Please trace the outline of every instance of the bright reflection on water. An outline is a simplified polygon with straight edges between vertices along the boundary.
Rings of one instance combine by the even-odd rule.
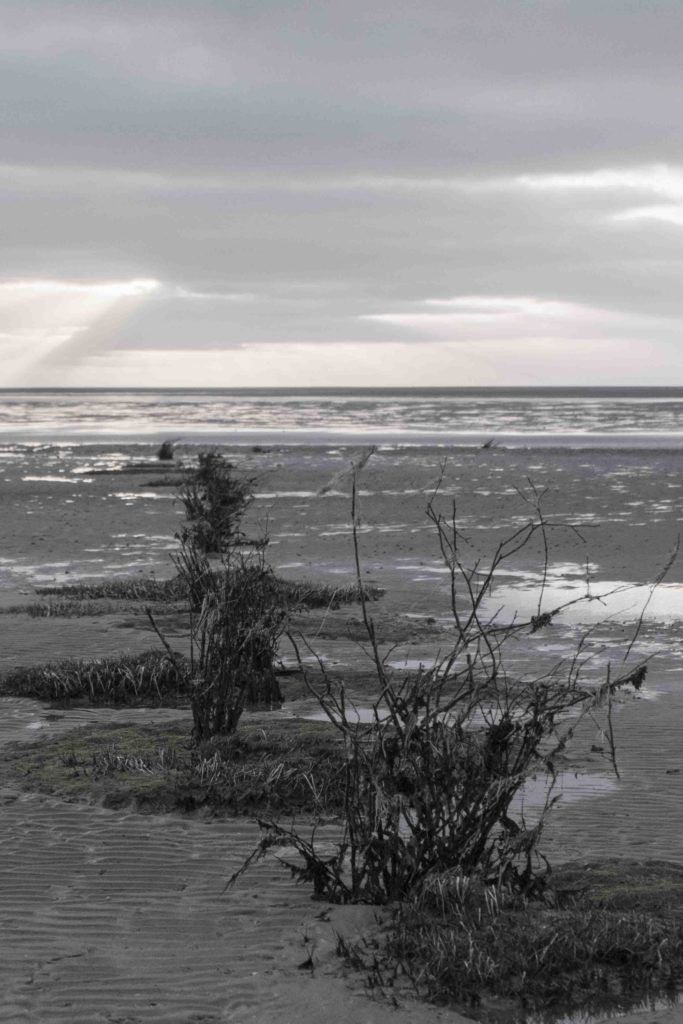
[[[496,586],[486,604],[486,615],[491,616],[497,613],[501,622],[511,621],[514,616],[519,620],[527,620],[538,614],[540,599],[542,611],[548,612],[566,605],[553,621],[577,625],[591,625],[607,619],[621,623],[637,622],[642,615],[644,621],[672,622],[683,618],[683,585],[674,583],[662,583],[654,589],[647,585],[637,585],[617,580],[603,580],[591,583],[575,578],[549,578],[543,589],[540,578],[536,576],[531,586],[529,580]]]

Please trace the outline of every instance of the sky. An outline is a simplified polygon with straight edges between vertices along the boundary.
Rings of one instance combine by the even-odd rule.
[[[403,386],[683,384],[683,4],[678,0],[421,0],[7,0],[0,7],[0,386]]]

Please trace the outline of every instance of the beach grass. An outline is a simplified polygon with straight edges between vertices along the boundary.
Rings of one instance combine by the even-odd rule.
[[[367,947],[358,946],[342,950],[351,962],[370,970],[376,984],[385,987],[390,979],[408,977],[421,997],[432,1002],[455,1005],[476,1017],[521,1020],[534,1013],[548,1020],[577,1011],[595,1015],[623,1010],[655,995],[674,998],[683,976],[683,867],[662,862],[654,866],[639,862],[614,860],[558,868],[544,902],[524,900],[504,891],[488,889],[454,872],[433,875],[414,897],[396,908],[382,946],[369,960]]]
[[[26,787],[72,799],[94,800],[109,806],[130,805],[142,813],[203,810],[212,814],[337,814],[341,808],[341,777],[344,755],[333,731],[327,723],[286,721],[272,724],[245,724],[237,735],[197,747],[193,746],[190,722],[143,725],[116,725],[79,728],[51,740],[11,748],[3,760],[5,774],[20,779]]]
[[[106,599],[54,599],[10,606],[0,609],[1,615],[26,615],[32,618],[75,618],[100,617],[119,613],[142,614],[150,607],[165,614],[186,611],[186,602],[156,602],[114,599],[110,600]]]
[[[187,585],[181,576],[159,580],[155,577],[126,577],[97,582],[37,587],[35,592],[46,600],[10,606],[0,610],[0,614],[27,614],[33,617],[72,617],[108,614],[121,610],[114,602],[160,605],[187,603],[189,595]],[[361,601],[361,591],[356,583],[339,587],[309,579],[291,580],[273,576],[272,583],[278,599],[291,610],[302,610],[324,608],[336,609]],[[363,584],[362,595],[366,601],[378,601],[384,593],[381,587]]]
[[[190,688],[189,666],[180,654],[173,661],[165,652],[152,650],[141,654],[86,660],[68,659],[32,666],[11,669],[0,675],[0,695],[27,697],[54,703],[80,701],[86,701],[92,704],[117,705],[173,706],[179,703],[188,703]]]
[[[46,597],[54,597],[64,602],[101,600],[138,601],[161,603],[183,601],[187,599],[187,588],[178,576],[168,579],[160,579],[150,576],[116,578],[98,582],[36,587],[37,594]]]

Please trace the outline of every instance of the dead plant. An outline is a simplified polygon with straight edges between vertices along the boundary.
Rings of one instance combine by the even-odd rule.
[[[285,628],[286,610],[279,596],[272,571],[265,562],[262,550],[257,549],[246,555],[232,548],[224,554],[219,568],[213,567],[197,546],[193,537],[184,536],[181,540],[180,554],[175,558],[178,574],[190,596],[191,692],[195,742],[200,743],[214,736],[234,733],[246,705],[272,707],[283,702],[274,668],[278,642]],[[153,615],[148,611],[150,621],[171,656],[168,644],[156,625]]]
[[[343,683],[332,680],[322,659],[316,658],[324,689],[312,685],[300,648],[315,654],[302,638],[290,637],[304,680],[344,742],[345,762],[343,834],[333,855],[323,852],[297,828],[267,821],[255,858],[272,848],[295,847],[302,860],[288,865],[299,878],[313,884],[315,894],[333,901],[383,903],[408,898],[429,876],[449,870],[486,887],[529,895],[541,893],[549,867],[538,846],[546,814],[555,801],[552,791],[558,755],[565,750],[580,720],[610,711],[612,697],[626,686],[641,686],[647,663],[630,658],[600,681],[583,678],[591,658],[581,643],[575,656],[530,681],[516,678],[508,668],[505,645],[523,633],[531,634],[551,624],[562,608],[544,610],[541,597],[536,613],[528,620],[503,621],[489,599],[502,566],[534,541],[541,541],[544,582],[553,532],[574,527],[545,517],[541,494],[531,486],[528,498],[530,513],[527,523],[499,544],[487,564],[470,560],[453,505],[447,515],[439,511],[438,486],[427,508],[449,576],[452,626],[446,652],[432,668],[404,676],[387,666],[362,588],[357,481],[354,473],[352,505],[354,556],[369,657],[373,662],[379,690],[365,725],[350,702]],[[515,801],[531,774],[545,773],[549,781],[545,803],[532,823],[526,821]],[[593,600],[589,591],[581,600]]]

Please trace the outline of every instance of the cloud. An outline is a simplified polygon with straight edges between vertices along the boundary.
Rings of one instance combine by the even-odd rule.
[[[644,221],[656,221],[679,227],[683,226],[683,167],[677,165],[658,164],[620,169],[616,168],[573,173],[521,175],[508,184],[530,191],[548,195],[566,195],[591,193],[603,198],[605,204],[604,219],[606,223],[621,225],[635,225]],[[672,201],[667,203],[642,204],[624,206],[624,200],[633,195],[640,197],[654,197]]]
[[[624,223],[648,220],[659,221],[677,226],[683,226],[683,205],[660,205],[656,206],[637,207],[622,211],[614,216],[614,221]]]
[[[114,300],[121,298],[150,294],[160,286],[158,281],[145,279],[120,282],[79,282],[40,280],[21,280],[0,282],[0,305],[4,299],[17,297],[21,300],[42,296],[61,298],[76,296],[86,299],[92,298]]]
[[[214,381],[213,364],[251,381],[268,352],[287,380],[286,346],[298,368],[298,382],[366,375],[368,383],[419,379],[427,350],[433,368],[454,383],[479,372],[499,382],[503,367],[515,380],[522,365],[534,382],[566,376],[568,365],[589,381],[609,348],[613,371],[640,359],[645,372],[671,359],[674,333],[683,322],[679,228],[683,222],[683,148],[679,140],[683,6],[662,1],[624,5],[622,0],[528,0],[511,6],[508,0],[423,0],[418,9],[396,3],[198,0],[190,6],[180,0],[36,0],[8,6],[0,39],[1,143],[0,191],[3,201],[3,277],[6,282],[34,282],[33,290],[0,288],[1,382],[42,380],[135,380],[143,361],[153,380],[187,371]],[[513,366],[505,354],[513,343],[529,355]]]
[[[361,318],[376,324],[414,333],[422,338],[436,338],[469,345],[485,342],[513,345],[521,350],[535,339],[554,344],[561,351],[565,342],[590,341],[596,344],[602,339],[626,342],[654,332],[666,337],[667,331],[677,331],[678,325],[660,319],[655,321],[610,310],[595,308],[573,303],[556,301],[525,296],[487,296],[473,295],[442,299],[425,299],[411,311],[370,314]]]
[[[532,190],[551,192],[596,191],[609,193],[634,192],[652,193],[658,196],[670,199],[683,199],[683,168],[664,164],[625,168],[611,168],[571,173],[531,174],[517,176],[513,181],[518,186]]]

